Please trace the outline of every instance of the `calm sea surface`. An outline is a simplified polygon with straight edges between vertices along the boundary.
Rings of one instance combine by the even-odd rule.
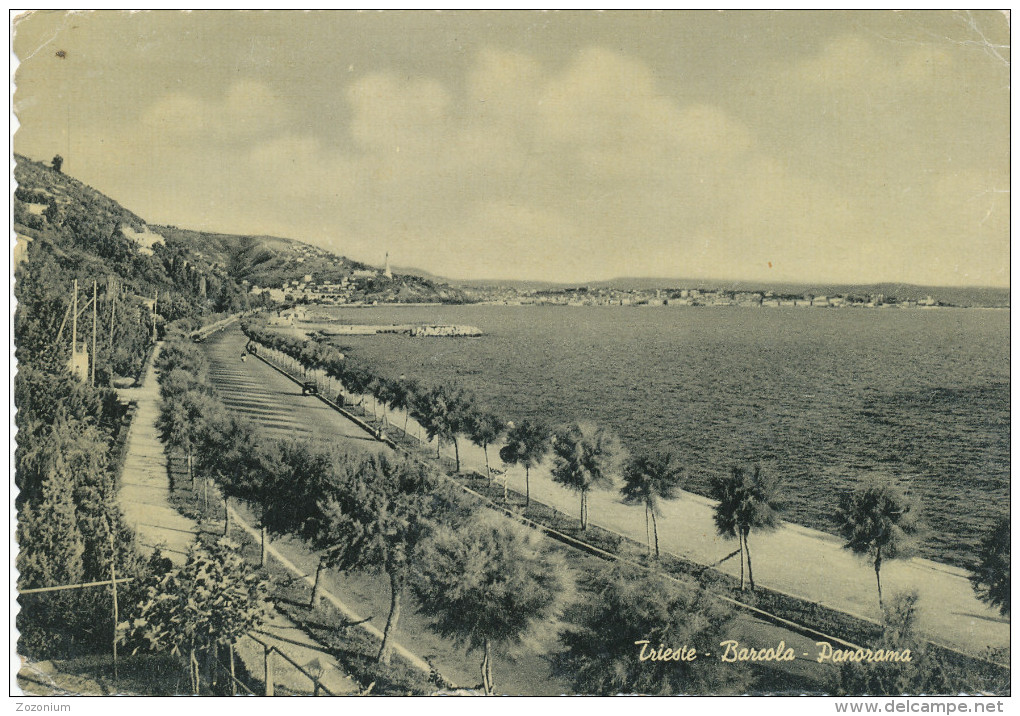
[[[345,322],[377,324],[427,322],[475,325],[487,334],[478,339],[418,338],[390,335],[334,338],[336,344],[395,375],[455,382],[475,392],[481,404],[507,419],[540,418],[551,424],[586,418],[614,429],[631,452],[672,449],[691,473],[687,489],[705,495],[710,478],[737,464],[759,461],[783,478],[789,503],[786,519],[830,532],[837,493],[871,472],[896,476],[918,495],[930,530],[919,546],[923,557],[966,565],[983,527],[1009,508],[1009,314],[1002,310],[836,310],[816,309],[442,306],[328,309]]]

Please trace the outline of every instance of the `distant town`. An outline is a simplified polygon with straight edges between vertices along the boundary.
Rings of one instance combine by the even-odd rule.
[[[899,299],[879,293],[831,295],[787,294],[771,291],[757,292],[686,288],[631,289],[577,287],[565,289],[524,291],[514,289],[496,288],[481,291],[474,289],[468,292],[476,302],[509,305],[537,304],[579,306],[678,306],[821,307],[828,308],[851,307],[867,308],[892,307],[928,308],[948,305],[929,295],[921,299]]]
[[[920,298],[899,298],[881,293],[848,293],[836,295],[816,295],[809,293],[784,293],[773,291],[741,291],[705,288],[682,288],[626,289],[603,287],[582,287],[547,289],[525,289],[509,286],[494,285],[483,287],[459,287],[465,303],[501,305],[624,306],[710,306],[856,308],[924,308],[949,307],[953,305],[930,295]],[[376,291],[388,282],[397,282],[387,262],[383,269],[359,269],[326,278],[316,278],[312,273],[284,281],[282,286],[268,287],[248,285],[249,293],[255,296],[264,294],[275,303],[338,305],[366,303],[363,298],[370,282]],[[395,301],[377,300],[370,303],[408,303],[399,299]]]

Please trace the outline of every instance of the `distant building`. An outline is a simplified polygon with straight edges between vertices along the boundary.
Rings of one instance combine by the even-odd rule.
[[[392,274],[389,261],[388,252],[385,255],[385,259],[383,275],[386,278],[392,278]]]

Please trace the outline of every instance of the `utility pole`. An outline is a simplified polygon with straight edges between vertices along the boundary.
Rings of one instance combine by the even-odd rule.
[[[155,292],[155,294],[153,306],[152,325],[153,336],[152,337],[153,342],[155,342],[157,337],[156,326],[156,319],[158,303],[158,288]]]
[[[92,340],[91,373],[91,385],[95,387],[96,349],[97,315],[97,283],[94,278],[93,287],[93,295]]]

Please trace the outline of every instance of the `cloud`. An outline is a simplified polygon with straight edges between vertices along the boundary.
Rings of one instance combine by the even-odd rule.
[[[796,64],[791,73],[796,82],[806,86],[820,87],[854,96],[866,97],[873,92],[916,90],[929,88],[931,78],[939,74],[946,75],[952,68],[952,56],[943,49],[930,45],[909,46],[900,51],[890,50],[887,43],[881,51],[875,41],[856,35],[848,34],[830,40],[819,53]]]
[[[443,129],[450,100],[446,90],[439,81],[423,78],[405,80],[392,75],[382,73],[369,75],[358,80],[346,92],[353,111],[350,130],[354,138],[365,147],[397,152],[403,147],[420,150],[423,146],[434,150],[443,138]]]
[[[141,118],[141,125],[152,132],[159,132],[169,137],[196,142],[238,143],[271,134],[293,122],[295,116],[283,99],[275,94],[264,84],[253,81],[240,81],[231,86],[225,96],[217,100],[204,99],[187,93],[171,93],[159,99],[144,112]]]

